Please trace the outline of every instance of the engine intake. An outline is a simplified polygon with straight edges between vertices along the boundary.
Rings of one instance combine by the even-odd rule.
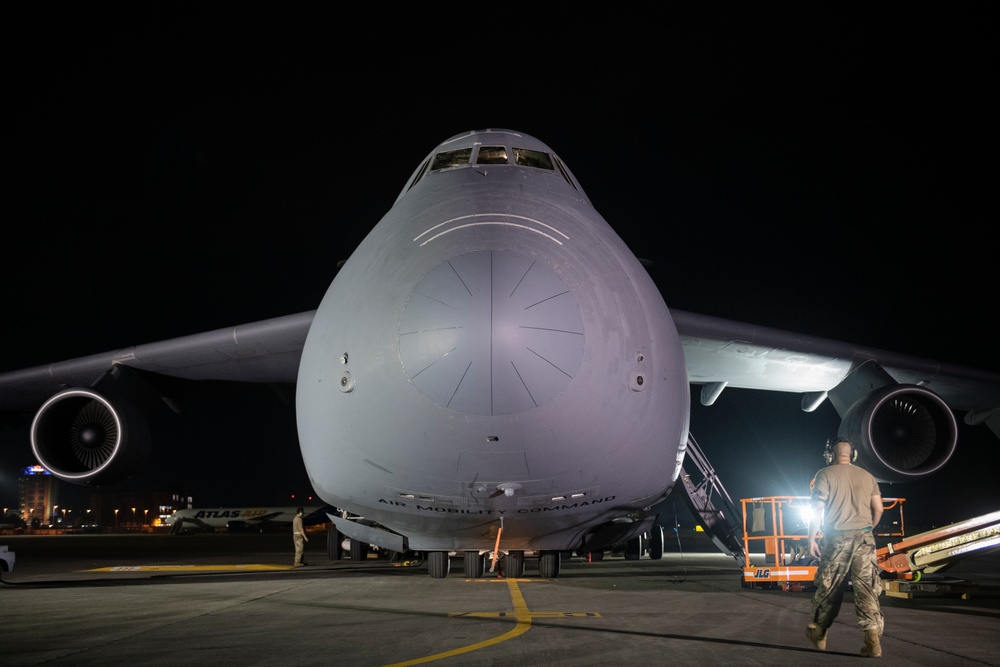
[[[92,388],[78,388],[63,391],[49,398],[38,411],[32,423],[30,437],[32,449],[40,464],[58,478],[77,484],[100,485],[120,481],[134,474],[148,459],[150,448],[149,430],[144,416],[130,403],[120,398],[113,398]]]
[[[921,479],[940,469],[953,455],[957,445],[958,429],[954,414],[944,401],[932,391],[916,385],[889,385],[877,389],[853,404],[845,414],[838,433],[851,439],[860,450],[865,467],[882,482],[900,482]]]

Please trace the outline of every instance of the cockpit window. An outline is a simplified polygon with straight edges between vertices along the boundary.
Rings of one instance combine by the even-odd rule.
[[[560,160],[556,157],[555,162],[559,170],[566,182],[570,184],[574,189],[578,189],[569,175],[565,167]]]
[[[515,163],[519,165],[544,169],[553,170],[554,168],[549,155],[543,152],[534,150],[519,148],[514,148]]]
[[[558,173],[573,188],[578,189],[559,159],[543,151],[499,145],[491,146],[482,145],[478,147],[475,165],[505,165],[514,164],[518,166],[552,171]],[[409,187],[414,187],[429,172],[470,166],[474,147],[467,147],[438,153],[420,168]]]
[[[503,146],[481,146],[479,150],[476,162],[478,164],[508,164],[507,149]]]
[[[430,159],[426,159],[419,169],[417,174],[408,188],[412,188],[415,184],[421,180],[428,167],[430,163]]]
[[[471,147],[456,150],[443,152],[436,155],[432,164],[431,169],[436,170],[462,166],[469,164],[472,151]]]

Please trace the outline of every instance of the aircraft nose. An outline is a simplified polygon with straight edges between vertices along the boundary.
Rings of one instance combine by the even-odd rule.
[[[416,286],[404,307],[399,330],[400,358],[409,381],[430,400],[451,410],[480,415],[506,415],[537,407],[563,393],[579,369],[584,349],[584,328],[580,308],[571,290],[550,267],[536,260],[511,251],[492,250],[467,253],[446,260],[429,271]]]

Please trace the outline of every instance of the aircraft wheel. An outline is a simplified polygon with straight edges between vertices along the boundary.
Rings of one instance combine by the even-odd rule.
[[[335,525],[331,525],[328,532],[327,543],[328,558],[336,562],[342,559],[343,553],[341,535]]]
[[[643,552],[642,536],[640,535],[628,540],[625,547],[624,555],[626,560],[638,560]]]
[[[368,545],[358,540],[352,538],[350,544],[350,558],[355,561],[362,562],[367,559],[368,551]]]
[[[539,573],[542,578],[555,578],[559,575],[561,563],[561,554],[557,551],[542,551],[539,556]]]
[[[512,578],[519,578],[524,576],[524,551],[510,551],[504,558],[504,564],[503,573],[505,577]]]
[[[473,579],[481,578],[485,570],[485,555],[475,551],[464,551],[464,574],[466,578]]]
[[[450,561],[448,551],[432,551],[427,553],[428,570],[432,578],[444,578],[448,576],[450,569]]]
[[[661,560],[664,552],[664,536],[662,526],[655,524],[651,528],[649,542],[649,552],[651,560]]]

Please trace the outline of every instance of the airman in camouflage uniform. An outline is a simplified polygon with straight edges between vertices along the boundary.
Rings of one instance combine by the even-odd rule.
[[[813,618],[805,634],[817,649],[825,650],[828,630],[839,613],[848,581],[852,583],[859,628],[865,633],[861,656],[881,657],[880,639],[884,623],[878,599],[881,590],[873,529],[881,518],[883,507],[877,480],[868,472],[851,464],[856,456],[853,445],[847,439],[836,439],[831,447],[832,465],[819,471],[814,479],[812,496],[815,507],[823,516],[810,531],[810,553],[820,561],[814,580],[817,589],[812,600]],[[821,551],[817,540],[821,528],[823,533]]]

